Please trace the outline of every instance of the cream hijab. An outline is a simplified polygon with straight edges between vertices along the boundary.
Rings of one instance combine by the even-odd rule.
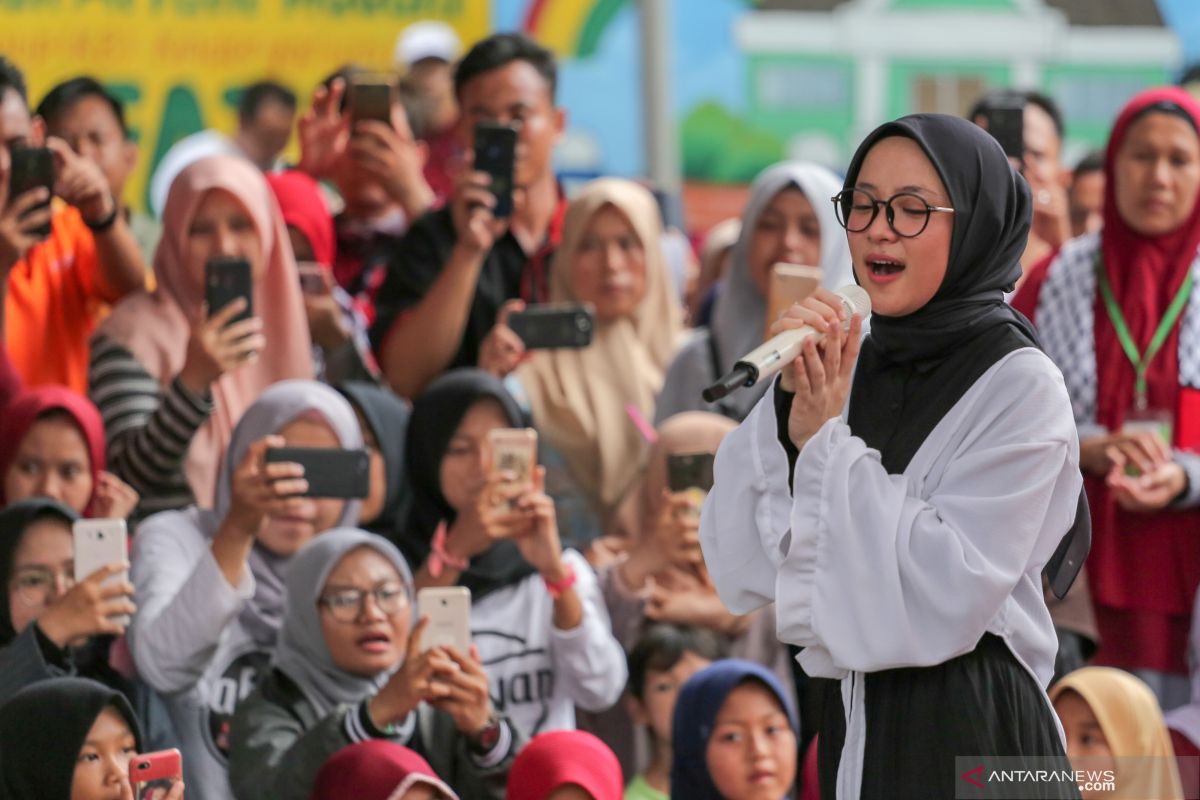
[[[1182,800],[1183,793],[1172,746],[1162,712],[1153,693],[1141,680],[1122,670],[1105,667],[1086,667],[1068,674],[1052,687],[1049,694],[1052,702],[1067,691],[1075,691],[1087,702],[1102,730],[1113,756],[1117,759],[1117,791],[1110,796],[1117,800],[1151,798],[1158,800]],[[1138,760],[1122,762],[1126,758]]]
[[[120,302],[98,331],[128,349],[148,373],[166,390],[185,363],[191,318],[198,314],[205,297],[195,291],[186,271],[187,234],[196,211],[209,190],[220,189],[229,192],[248,210],[261,240],[265,273],[254,283],[253,312],[263,320],[266,347],[257,360],[225,374],[210,387],[215,410],[193,437],[183,467],[198,507],[212,508],[218,471],[233,430],[241,416],[268,386],[283,379],[312,379],[311,345],[295,262],[282,215],[261,172],[245,159],[217,154],[194,162],[172,182],[163,216],[163,235],[153,259],[157,290],[135,294]]]
[[[592,345],[588,348],[539,351],[516,373],[530,403],[535,426],[564,457],[573,476],[583,489],[605,525],[639,473],[648,446],[626,412],[627,405],[632,405],[648,420],[653,418],[655,401],[682,331],[681,310],[668,282],[660,241],[661,225],[656,202],[647,190],[627,180],[604,178],[589,183],[571,203],[565,217],[561,243],[554,257],[549,290],[550,302],[576,302],[572,284],[572,266],[593,217],[606,206],[613,206],[627,218],[641,243],[645,257],[646,287],[642,302],[632,316],[597,323]]]

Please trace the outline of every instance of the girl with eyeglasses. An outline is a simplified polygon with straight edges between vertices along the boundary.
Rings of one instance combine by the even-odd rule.
[[[339,529],[323,534],[300,551],[287,573],[285,613],[273,669],[239,708],[232,725],[230,779],[238,800],[308,800],[322,765],[341,748],[364,741],[388,740],[416,751],[464,798],[502,798],[508,770],[519,743],[508,721],[494,713],[488,693],[488,681],[474,649],[466,654],[444,646],[421,652],[420,641],[428,618],[413,624],[416,614],[412,576],[406,561],[395,547],[377,535],[354,529]]]
[[[784,314],[774,332],[809,324],[825,334],[822,343],[812,338],[742,425],[726,437],[716,457],[716,483],[702,516],[701,541],[709,571],[726,605],[739,614],[775,601],[780,639],[803,648],[798,661],[809,676],[827,679],[819,731],[819,775],[823,800],[954,797],[962,773],[955,756],[1018,756],[1021,764],[1068,769],[1061,733],[1045,691],[1053,671],[1057,640],[1042,594],[1041,573],[1062,542],[1086,536],[1085,517],[1073,528],[1080,499],[1079,445],[1062,374],[1039,348],[1029,323],[1003,302],[1016,279],[1031,220],[1030,191],[992,137],[965,120],[943,115],[912,115],[879,127],[860,145],[834,203],[848,238],[856,278],[871,297],[871,333],[860,341],[862,319],[845,320],[840,300],[824,289]],[[1046,782],[1035,788],[1041,797],[1079,797],[1075,785]]]
[[[134,613],[133,587],[126,581],[103,585],[104,580],[126,568],[123,564],[106,565],[78,584],[74,579],[74,543],[71,525],[80,517],[70,508],[50,498],[32,498],[13,503],[0,512],[0,574],[4,581],[4,591],[0,593],[0,706],[24,687],[57,677],[76,676],[91,678],[125,695],[141,720],[151,750],[177,746],[175,734],[163,703],[141,682],[123,675],[109,663],[109,653],[114,637],[124,632],[124,626],[109,618]]]

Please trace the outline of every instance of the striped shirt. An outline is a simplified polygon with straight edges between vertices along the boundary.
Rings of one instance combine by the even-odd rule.
[[[165,390],[149,373],[128,349],[102,334],[94,337],[90,356],[89,395],[101,412],[105,427],[110,470],[138,491],[142,499],[133,517],[139,520],[159,511],[179,509],[194,504],[194,497],[183,470],[184,460],[193,437],[210,415],[214,406],[210,395],[199,397],[184,387],[177,376]]]

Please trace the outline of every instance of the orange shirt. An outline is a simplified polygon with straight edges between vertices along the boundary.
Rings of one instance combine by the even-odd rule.
[[[58,204],[52,218],[52,231],[49,238],[30,249],[25,258],[14,265],[9,274],[5,310],[5,335],[8,352],[17,371],[27,386],[61,384],[86,396],[89,359],[89,338],[102,308],[120,297],[102,283],[95,240],[76,209]]]

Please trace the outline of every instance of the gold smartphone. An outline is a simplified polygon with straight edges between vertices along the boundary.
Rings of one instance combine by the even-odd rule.
[[[815,291],[821,284],[823,273],[819,267],[799,265],[780,262],[772,266],[768,286],[766,325],[764,340],[770,337],[770,328],[779,318],[783,312],[795,303],[801,302]]]
[[[489,434],[489,444],[491,452],[491,473],[495,474],[507,471],[515,474],[515,478],[501,483],[501,489],[508,490],[514,487],[528,487],[532,485],[537,453],[537,432],[530,428],[519,429],[511,428],[493,429]]]

